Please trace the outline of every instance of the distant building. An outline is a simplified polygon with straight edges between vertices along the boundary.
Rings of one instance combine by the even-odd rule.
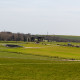
[[[42,37],[37,37],[38,41],[41,42],[45,39]]]

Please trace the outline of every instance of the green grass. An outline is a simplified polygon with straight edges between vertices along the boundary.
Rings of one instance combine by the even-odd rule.
[[[11,48],[5,47],[1,45],[0,49],[0,53],[5,52],[3,53],[7,52],[7,54],[5,54],[6,56],[8,56],[8,53],[10,57],[11,54],[13,58],[14,55],[18,56],[16,55],[20,56],[24,56],[25,58],[25,55],[34,55],[41,56],[56,57],[60,58],[73,59],[80,59],[80,48],[73,47],[69,47],[65,46],[67,47],[62,46],[58,46],[55,44],[59,44],[57,43],[59,42],[54,42],[50,43],[46,43],[46,45],[42,44],[43,43],[38,44],[32,43],[21,43],[23,44],[18,43],[16,43],[20,45],[25,47],[21,48]],[[80,43],[70,43],[76,45],[80,45]],[[67,43],[59,43],[60,44],[69,44]],[[0,55],[0,56],[4,56],[5,55],[3,54],[0,54]],[[32,48],[25,48],[27,47],[34,47]],[[47,45],[48,44],[50,45]],[[18,55],[19,54],[21,55]]]
[[[0,80],[79,80],[80,78],[80,63],[78,62],[67,62],[61,61],[63,62],[59,61],[49,61],[39,60],[19,59],[1,58],[0,61]]]
[[[80,40],[80,36],[76,36],[68,35],[56,35],[54,36],[66,39],[76,40]]]
[[[0,42],[0,80],[79,80],[80,78],[80,62],[76,61],[62,61],[60,60],[67,59],[79,59],[80,61],[80,48],[72,47],[68,47],[58,46],[55,44],[66,44],[68,43],[58,42],[51,42],[47,43],[46,41],[46,45],[41,43],[40,44],[21,42],[17,42],[17,43],[18,44],[25,47],[20,48],[12,48],[6,47],[3,45],[8,44],[16,44],[16,43],[16,42]],[[79,45],[80,43],[72,43],[70,44]],[[26,47],[37,47],[35,48],[24,48]],[[36,48],[39,47],[41,48]]]

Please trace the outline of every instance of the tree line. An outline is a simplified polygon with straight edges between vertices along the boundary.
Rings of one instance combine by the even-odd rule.
[[[30,41],[31,35],[29,34],[18,33],[6,32],[0,32],[0,41]]]
[[[0,41],[23,41],[32,42],[30,41],[34,42],[37,38],[38,41],[42,41],[47,40],[49,42],[53,41],[60,42],[80,42],[80,40],[68,39],[62,38],[58,36],[54,35],[55,36],[47,35],[35,35],[27,34],[19,33],[5,32],[0,32]]]

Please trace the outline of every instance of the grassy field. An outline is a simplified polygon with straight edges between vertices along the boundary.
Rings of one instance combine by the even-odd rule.
[[[21,43],[9,43],[7,44],[18,44],[25,47],[20,48],[11,48],[3,46],[8,43],[5,43],[0,43],[0,53],[4,53],[2,54],[0,54],[1,57],[7,57],[5,56],[12,57],[21,57],[19,56],[23,57],[21,56],[26,57],[26,55],[31,56],[35,56],[42,57],[46,56],[44,57],[48,56],[46,57],[56,57],[66,59],[78,59],[76,60],[80,59],[80,48],[73,47],[63,46],[59,46],[55,44],[67,44],[69,43],[65,43],[61,42],[63,43],[58,42],[60,43],[56,42],[44,43],[37,44],[33,43],[25,43],[21,42],[23,43],[19,42]],[[80,43],[72,43],[70,44],[76,45],[80,45]]]
[[[0,80],[79,80],[80,78],[80,63],[78,62],[72,62],[56,61],[51,61],[39,60],[23,59],[19,59],[5,58],[1,58],[0,61]]]
[[[68,35],[56,35],[54,36],[59,37],[65,39],[77,40],[80,40],[80,36],[76,36]]]
[[[67,47],[61,46],[56,45],[59,44],[67,44],[69,43],[60,42],[62,43],[58,42],[49,42],[37,44],[33,43],[29,42],[31,43],[23,42],[16,42],[10,41],[12,42],[0,42],[0,80],[79,80],[80,78],[80,62],[78,61],[66,61],[70,59],[70,60],[75,59],[80,60],[80,48],[72,47],[71,47],[65,46]],[[5,47],[5,44],[17,44],[22,46],[24,47],[19,48],[15,48]],[[70,44],[76,45],[80,45],[80,43],[72,43]]]

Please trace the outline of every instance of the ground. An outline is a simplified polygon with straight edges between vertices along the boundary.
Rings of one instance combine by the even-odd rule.
[[[0,45],[0,80],[79,80],[80,78],[80,61],[73,61],[73,59],[78,60],[80,60],[80,48],[72,47],[71,47],[65,46],[67,47],[61,46],[56,45],[59,44],[66,44],[68,43],[49,42],[37,44],[33,43],[21,42],[1,42]],[[25,46],[20,48],[15,48],[5,47],[5,44],[17,44],[21,46]],[[79,45],[80,43],[72,43],[70,44]]]

